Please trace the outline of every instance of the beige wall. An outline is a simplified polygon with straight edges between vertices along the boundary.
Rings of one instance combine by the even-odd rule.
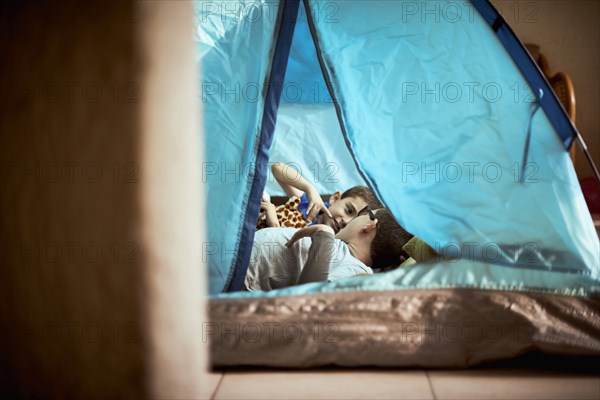
[[[0,66],[0,210],[0,395],[48,398],[147,398],[151,397],[202,398],[202,386],[206,359],[200,332],[204,314],[204,272],[199,249],[204,236],[201,225],[200,132],[191,6],[186,2],[66,2],[36,2],[4,2],[0,4],[0,46],[3,50]]]
[[[600,86],[600,2],[593,0],[539,0],[535,1],[493,0],[492,3],[496,6],[522,41],[540,45],[542,52],[547,56],[552,72],[564,72],[570,75],[574,83],[576,94],[576,124],[586,143],[597,166],[600,165]],[[589,176],[593,173],[578,148],[576,162],[576,168],[579,178]]]

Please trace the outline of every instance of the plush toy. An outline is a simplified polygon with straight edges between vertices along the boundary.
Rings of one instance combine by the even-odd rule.
[[[284,204],[276,207],[276,212],[277,218],[281,227],[302,228],[306,227],[308,224],[303,213],[298,208],[300,201],[299,197],[293,196]],[[266,220],[266,210],[261,209],[257,225],[257,230],[268,227]],[[263,198],[264,201],[270,201],[268,194],[264,193]]]

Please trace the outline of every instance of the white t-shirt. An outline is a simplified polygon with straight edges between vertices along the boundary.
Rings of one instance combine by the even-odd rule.
[[[265,228],[256,232],[245,282],[246,289],[252,291],[265,291],[287,287],[295,285],[301,272],[309,257],[309,251],[313,239],[308,237],[303,238],[295,242],[290,248],[286,248],[285,244],[298,229],[292,228]],[[350,250],[342,240],[334,239],[333,244],[317,250],[322,254],[313,255],[320,261],[329,262],[329,271],[328,280],[332,281],[360,274],[373,274],[372,269],[351,255]],[[321,232],[314,234],[315,241]]]

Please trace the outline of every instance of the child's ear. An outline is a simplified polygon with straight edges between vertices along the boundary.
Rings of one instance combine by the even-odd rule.
[[[335,203],[336,201],[340,199],[341,195],[341,192],[339,191],[335,191],[330,197],[328,202],[331,204]]]
[[[373,221],[369,221],[361,230],[361,232],[366,233],[368,234],[372,232],[376,232],[377,224],[378,220],[376,219]]]

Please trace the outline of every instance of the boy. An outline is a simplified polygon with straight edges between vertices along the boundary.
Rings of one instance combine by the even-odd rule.
[[[305,283],[321,281],[332,281],[350,276],[372,274],[372,268],[382,269],[392,265],[397,267],[403,254],[402,247],[412,236],[401,227],[387,209],[372,211],[366,206],[336,234],[330,225],[316,224],[302,229],[284,228],[270,228],[261,230],[256,233],[248,270],[244,283],[247,291],[267,291]]]
[[[300,228],[310,224],[324,224],[332,228],[335,233],[339,232],[350,220],[356,216],[358,211],[367,206],[371,209],[377,209],[383,207],[369,188],[362,186],[354,186],[342,194],[338,191],[332,194],[328,203],[324,203],[320,195],[308,181],[298,174],[290,177],[286,172],[289,167],[279,161],[272,166],[272,174],[286,194],[291,197],[285,206],[281,206],[277,209],[268,199],[263,199],[260,211],[265,213],[266,217],[263,223],[259,222],[258,229],[266,227],[278,227],[283,226]],[[286,218],[292,223],[288,223],[282,218],[284,214],[297,213]],[[280,217],[276,214],[280,210]]]

